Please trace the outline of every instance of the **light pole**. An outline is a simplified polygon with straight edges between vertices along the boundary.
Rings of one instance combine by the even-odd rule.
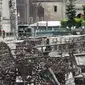
[[[17,17],[18,19],[17,20],[19,25],[20,19],[20,13],[18,12]]]

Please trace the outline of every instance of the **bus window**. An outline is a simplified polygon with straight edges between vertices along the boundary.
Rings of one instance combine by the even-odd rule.
[[[61,26],[57,26],[53,27],[55,29],[53,30],[58,30],[60,27]]]

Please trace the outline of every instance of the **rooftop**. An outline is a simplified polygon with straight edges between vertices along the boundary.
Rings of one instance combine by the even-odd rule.
[[[64,0],[62,0],[33,0],[33,2],[60,2]]]
[[[29,25],[32,26],[61,26],[61,25],[60,21],[42,21]]]

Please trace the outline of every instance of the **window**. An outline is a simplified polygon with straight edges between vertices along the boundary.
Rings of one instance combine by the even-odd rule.
[[[54,6],[54,12],[57,12],[57,6]]]

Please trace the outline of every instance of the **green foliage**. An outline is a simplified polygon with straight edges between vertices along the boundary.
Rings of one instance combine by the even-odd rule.
[[[75,27],[75,23],[76,23],[74,19],[72,20],[68,20],[67,24],[69,28],[73,27],[74,25]],[[72,29],[70,29],[70,30],[71,30]]]
[[[81,22],[82,26],[85,26],[85,20],[84,20]]]
[[[76,19],[76,11],[74,3],[76,0],[69,0],[69,1],[66,6],[66,14],[68,18],[68,20],[63,20],[61,21],[61,25],[64,29],[65,28],[68,26],[70,31],[71,31],[71,27],[73,26],[77,26],[75,27],[78,28],[82,26],[85,26],[85,5],[82,6],[83,8],[84,17],[79,18],[77,17]]]
[[[69,27],[73,26],[77,26],[75,27],[77,28],[81,27],[82,24],[81,23],[83,19],[81,18],[74,18],[74,22],[73,20],[71,24],[68,20],[61,20],[61,25],[64,29],[65,28],[68,26],[68,27],[71,26]]]
[[[64,28],[66,28],[67,24],[67,21],[69,20],[61,20],[61,26]]]
[[[81,26],[82,19],[80,18],[74,18],[75,22],[75,24],[76,28],[82,27]]]
[[[68,20],[73,20],[74,19],[76,15],[76,11],[74,3],[75,0],[69,0],[69,2],[66,6],[66,14],[68,18]]]
[[[69,2],[66,6],[66,14],[68,18],[68,22],[67,23],[69,28],[72,28],[70,27],[75,26],[75,20],[74,19],[76,15],[76,11],[74,3],[75,0],[69,0]]]
[[[50,80],[48,79],[52,77],[47,69],[39,73],[41,78],[48,80]]]

